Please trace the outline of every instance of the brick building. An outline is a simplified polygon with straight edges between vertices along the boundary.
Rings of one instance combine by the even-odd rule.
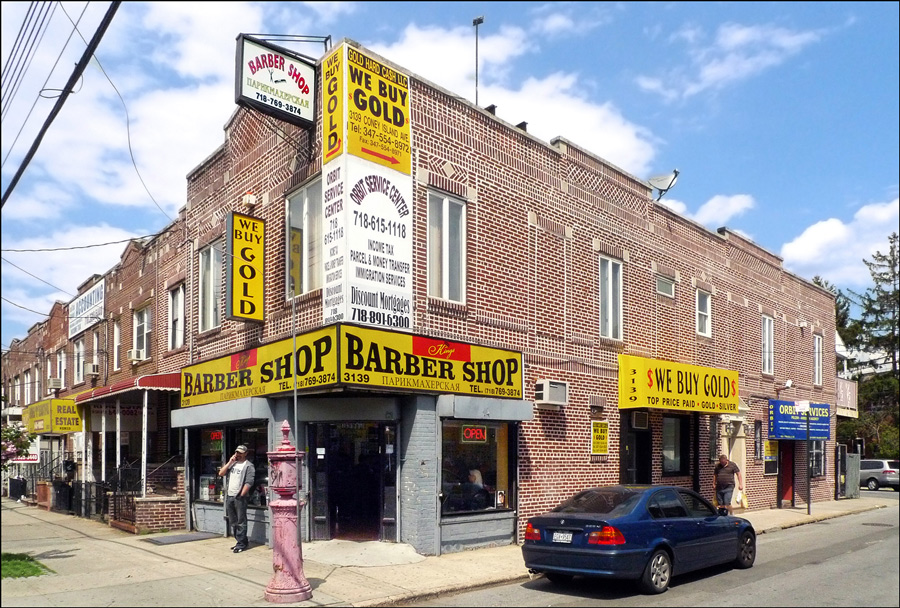
[[[106,321],[120,323],[121,349],[138,349],[132,323],[141,307],[152,306],[151,356],[116,369],[78,403],[113,404],[104,387],[117,387],[155,412],[154,460],[184,456],[184,519],[191,528],[223,531],[222,486],[214,472],[237,444],[247,444],[258,471],[250,511],[250,537],[262,543],[270,538],[266,454],[280,442],[281,421],[290,422],[293,442],[303,450],[303,540],[346,538],[407,542],[423,555],[518,541],[526,518],[556,505],[576,489],[608,483],[667,483],[695,488],[711,499],[716,455],[726,453],[744,472],[751,508],[767,508],[830,499],[834,491],[834,305],[832,294],[783,269],[781,259],[727,228],[713,232],[654,202],[652,186],[563,138],[545,142],[350,42],[344,41],[319,61],[313,121],[281,121],[255,109],[240,107],[225,126],[225,142],[188,175],[187,203],[177,221],[152,243],[132,246],[107,278]],[[798,434],[797,402],[813,404],[812,481],[807,485],[807,448]],[[269,98],[297,101],[297,91],[279,96],[266,84]],[[180,396],[166,383],[178,372]],[[143,390],[139,377],[150,377],[150,390]]]

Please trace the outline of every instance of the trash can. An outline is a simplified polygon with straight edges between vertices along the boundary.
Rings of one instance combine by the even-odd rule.
[[[20,501],[22,497],[27,496],[27,480],[24,478],[18,477],[14,477],[9,479],[9,497]]]

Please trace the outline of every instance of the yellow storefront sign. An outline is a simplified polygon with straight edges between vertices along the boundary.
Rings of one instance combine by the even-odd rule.
[[[591,455],[608,455],[609,451],[609,423],[605,421],[592,420],[591,445]]]
[[[341,386],[360,386],[389,389],[404,392],[439,392],[522,399],[522,353],[414,335],[342,325],[336,325],[297,336],[295,349],[291,338],[185,368],[181,377],[181,406],[187,407],[293,390],[295,377],[297,390]]]
[[[619,354],[619,409],[648,407],[681,411],[694,411],[715,414],[738,413],[739,400],[738,371],[692,365]]]
[[[341,328],[341,370],[343,383],[366,386],[522,399],[522,358],[521,353],[420,336],[348,326]]]
[[[348,112],[347,131],[347,149],[350,154],[409,175],[411,171],[409,82],[407,76],[351,47],[347,47],[347,108]]]
[[[23,421],[29,433],[42,434],[64,434],[74,432],[80,432],[82,428],[82,406],[77,405],[73,399],[48,399],[31,404],[24,409],[22,415]]]
[[[344,115],[344,61],[345,47],[341,46],[322,61],[323,85],[323,165],[342,155],[345,135],[344,130],[346,123]]]
[[[234,212],[228,217],[227,226],[226,255],[226,318],[234,320],[255,321],[264,321],[264,275],[265,223],[262,219]]]
[[[338,378],[336,345],[337,327],[332,327],[297,336],[296,341],[290,338],[196,365],[183,368],[181,375],[181,406],[186,407],[276,393],[294,389],[294,377],[298,389],[336,384]]]

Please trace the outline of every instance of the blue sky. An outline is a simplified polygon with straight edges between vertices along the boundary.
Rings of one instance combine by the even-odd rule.
[[[865,290],[871,277],[861,260],[887,248],[887,236],[898,229],[900,79],[897,2],[762,3],[422,2],[258,3],[123,2],[92,62],[45,137],[41,147],[2,210],[2,347],[26,333],[57,300],[70,301],[87,277],[105,272],[117,262],[126,244],[81,248],[155,233],[165,227],[185,202],[186,176],[224,141],[223,127],[233,112],[235,37],[240,33],[343,37],[354,39],[396,64],[472,102],[475,98],[475,17],[485,17],[478,29],[478,98],[480,105],[497,104],[497,116],[511,124],[527,121],[529,132],[546,141],[561,135],[642,179],[680,169],[679,182],[661,201],[712,230],[728,225],[782,258],[787,269],[807,279],[819,274],[842,289]],[[2,136],[2,185],[4,193],[67,79],[108,7],[107,3],[66,2],[56,6],[20,80],[9,58],[30,3],[2,2],[3,109]],[[317,58],[325,53],[322,44],[280,44]],[[76,247],[61,251],[13,251]],[[69,19],[79,22],[80,39]]]

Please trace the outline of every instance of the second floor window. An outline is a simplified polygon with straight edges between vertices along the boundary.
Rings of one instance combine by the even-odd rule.
[[[287,292],[289,296],[297,295],[321,288],[323,283],[322,232],[322,191],[321,178],[289,196],[288,201],[288,214],[289,234],[287,267],[288,271],[287,282]]]
[[[222,252],[217,246],[210,246],[200,252],[199,287],[199,331],[204,332],[218,327],[220,323],[219,303],[221,299],[222,265]]]
[[[600,312],[600,335],[607,338],[622,340],[622,263],[618,261],[601,257],[599,263],[599,290]]]
[[[58,377],[61,381],[62,388],[66,386],[66,355],[65,351],[61,350],[57,352],[57,371]]]
[[[133,341],[134,349],[139,350],[142,354],[142,358],[146,359],[150,357],[151,335],[151,308],[148,306],[140,310],[134,312],[134,332]]]
[[[769,374],[774,374],[774,318],[764,315],[762,317],[762,373]]]
[[[428,269],[428,296],[461,303],[465,301],[465,231],[465,206],[463,202],[441,194],[429,193],[428,200]]]
[[[173,349],[180,348],[184,343],[184,285],[183,283],[169,291],[169,338],[168,349]]]
[[[116,321],[113,327],[113,366],[116,370],[120,369],[121,363],[121,332],[120,323]]]
[[[83,337],[75,341],[73,346],[74,352],[74,383],[77,384],[84,381],[84,362],[85,364],[84,352],[85,346]]]
[[[823,385],[823,337],[820,335],[814,335],[814,368],[813,381],[815,385]]]
[[[23,405],[27,405],[33,401],[31,397],[33,389],[32,386],[32,379],[31,370],[24,371],[24,395],[25,397]]]
[[[696,332],[701,335],[707,337],[711,336],[711,297],[709,293],[702,290],[697,290],[696,297]]]

